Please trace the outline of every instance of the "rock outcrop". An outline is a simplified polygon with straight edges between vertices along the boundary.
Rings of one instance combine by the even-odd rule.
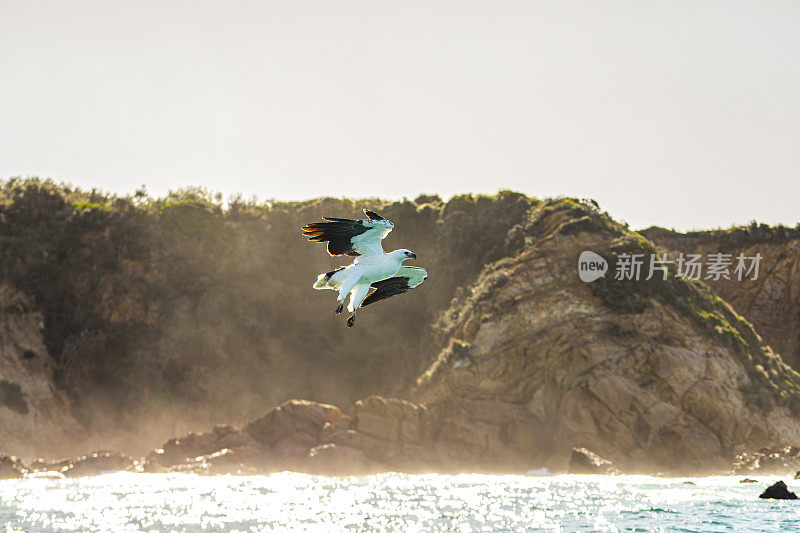
[[[577,447],[572,449],[568,467],[568,473],[573,474],[616,474],[620,472],[615,468],[611,462],[584,448]]]
[[[800,371],[800,273],[800,230],[762,225],[753,225],[733,229],[680,233],[656,227],[649,228],[640,232],[668,251],[671,259],[676,260],[680,253],[699,254],[704,257],[717,253],[730,254],[734,265],[739,254],[749,257],[761,256],[757,279],[740,281],[732,272],[730,278],[710,279],[704,280],[717,294],[733,306],[735,310],[752,323],[767,344],[780,354],[787,364]]]
[[[287,470],[333,475],[364,474],[392,470],[412,471],[436,469],[434,440],[429,437],[434,420],[426,415],[425,407],[394,398],[370,397],[354,403],[354,417],[347,416],[338,408],[331,405],[300,400],[290,400],[241,428],[217,426],[211,432],[189,435],[168,441],[145,458],[144,469],[151,472],[166,471],[188,471],[208,473],[260,473]]]
[[[769,487],[759,495],[759,498],[764,499],[774,499],[795,500],[799,498],[796,493],[789,491],[786,485],[783,481],[779,481]]]
[[[471,290],[444,315],[442,336],[451,340],[419,381],[414,399],[425,404],[448,427],[446,438],[463,442],[461,464],[504,466],[517,470],[546,466],[563,471],[573,446],[585,446],[615,462],[623,471],[656,471],[704,472],[724,470],[735,453],[777,443],[800,442],[800,422],[796,418],[800,376],[761,343],[752,326],[704,284],[658,273],[648,281],[645,264],[640,281],[613,279],[626,254],[644,254],[645,260],[656,249],[648,240],[614,222],[593,205],[568,199],[543,203],[532,211],[529,222],[510,234],[523,252],[486,268]],[[578,258],[582,251],[595,251],[610,264],[605,277],[586,284],[577,277]]]
[[[52,362],[45,348],[42,337],[42,319],[23,295],[7,285],[0,285],[0,453],[10,453],[18,455],[36,455],[54,453],[68,449],[80,434],[80,428],[69,412],[68,401],[54,386]]]

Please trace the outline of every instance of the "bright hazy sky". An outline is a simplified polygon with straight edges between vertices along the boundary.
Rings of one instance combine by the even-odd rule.
[[[685,229],[761,221],[797,224],[800,211],[800,1],[622,1],[552,2],[338,1],[64,1],[0,0],[0,176],[37,175],[120,193],[132,192],[143,182],[154,195],[189,184],[258,198],[303,199],[324,195],[399,198],[430,192],[447,197],[460,192],[492,193],[506,187],[536,196],[571,195],[596,198],[612,215],[639,227],[655,224]]]

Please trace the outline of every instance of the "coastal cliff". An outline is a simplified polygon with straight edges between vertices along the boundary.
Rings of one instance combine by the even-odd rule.
[[[421,377],[415,399],[444,414],[454,428],[464,427],[464,441],[473,441],[470,452],[474,461],[492,463],[513,458],[521,464],[563,465],[572,446],[585,446],[629,470],[709,471],[726,467],[735,453],[769,444],[799,442],[800,424],[796,418],[800,376],[762,343],[752,326],[702,283],[658,275],[648,281],[614,280],[614,266],[621,253],[654,253],[652,242],[614,222],[590,203],[562,200],[547,202],[532,210],[529,220],[511,236],[524,244],[522,253],[489,266],[466,295],[445,313],[441,331],[449,343]],[[577,275],[578,257],[583,250],[594,251],[609,260],[610,270],[606,277],[584,284]],[[459,439],[461,431],[448,431],[449,438]]]

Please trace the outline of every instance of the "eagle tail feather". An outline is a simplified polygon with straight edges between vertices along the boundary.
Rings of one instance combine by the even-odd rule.
[[[344,267],[328,272],[319,275],[316,281],[313,286],[314,290],[315,289],[321,290],[326,289],[338,290],[341,283],[333,279],[334,275],[344,269]]]

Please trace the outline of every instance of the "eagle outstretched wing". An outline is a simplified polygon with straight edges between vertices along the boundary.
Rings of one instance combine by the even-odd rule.
[[[311,223],[302,228],[303,235],[307,237],[309,241],[322,242],[328,242],[327,251],[331,256],[344,255],[352,256],[367,255],[375,253],[383,253],[381,242],[392,229],[393,224],[374,212],[364,209],[367,219],[351,219],[322,217],[328,222]]]
[[[423,268],[402,266],[394,277],[370,284],[375,290],[364,299],[361,305],[362,307],[393,296],[409,291],[422,283],[427,278],[427,271]]]

